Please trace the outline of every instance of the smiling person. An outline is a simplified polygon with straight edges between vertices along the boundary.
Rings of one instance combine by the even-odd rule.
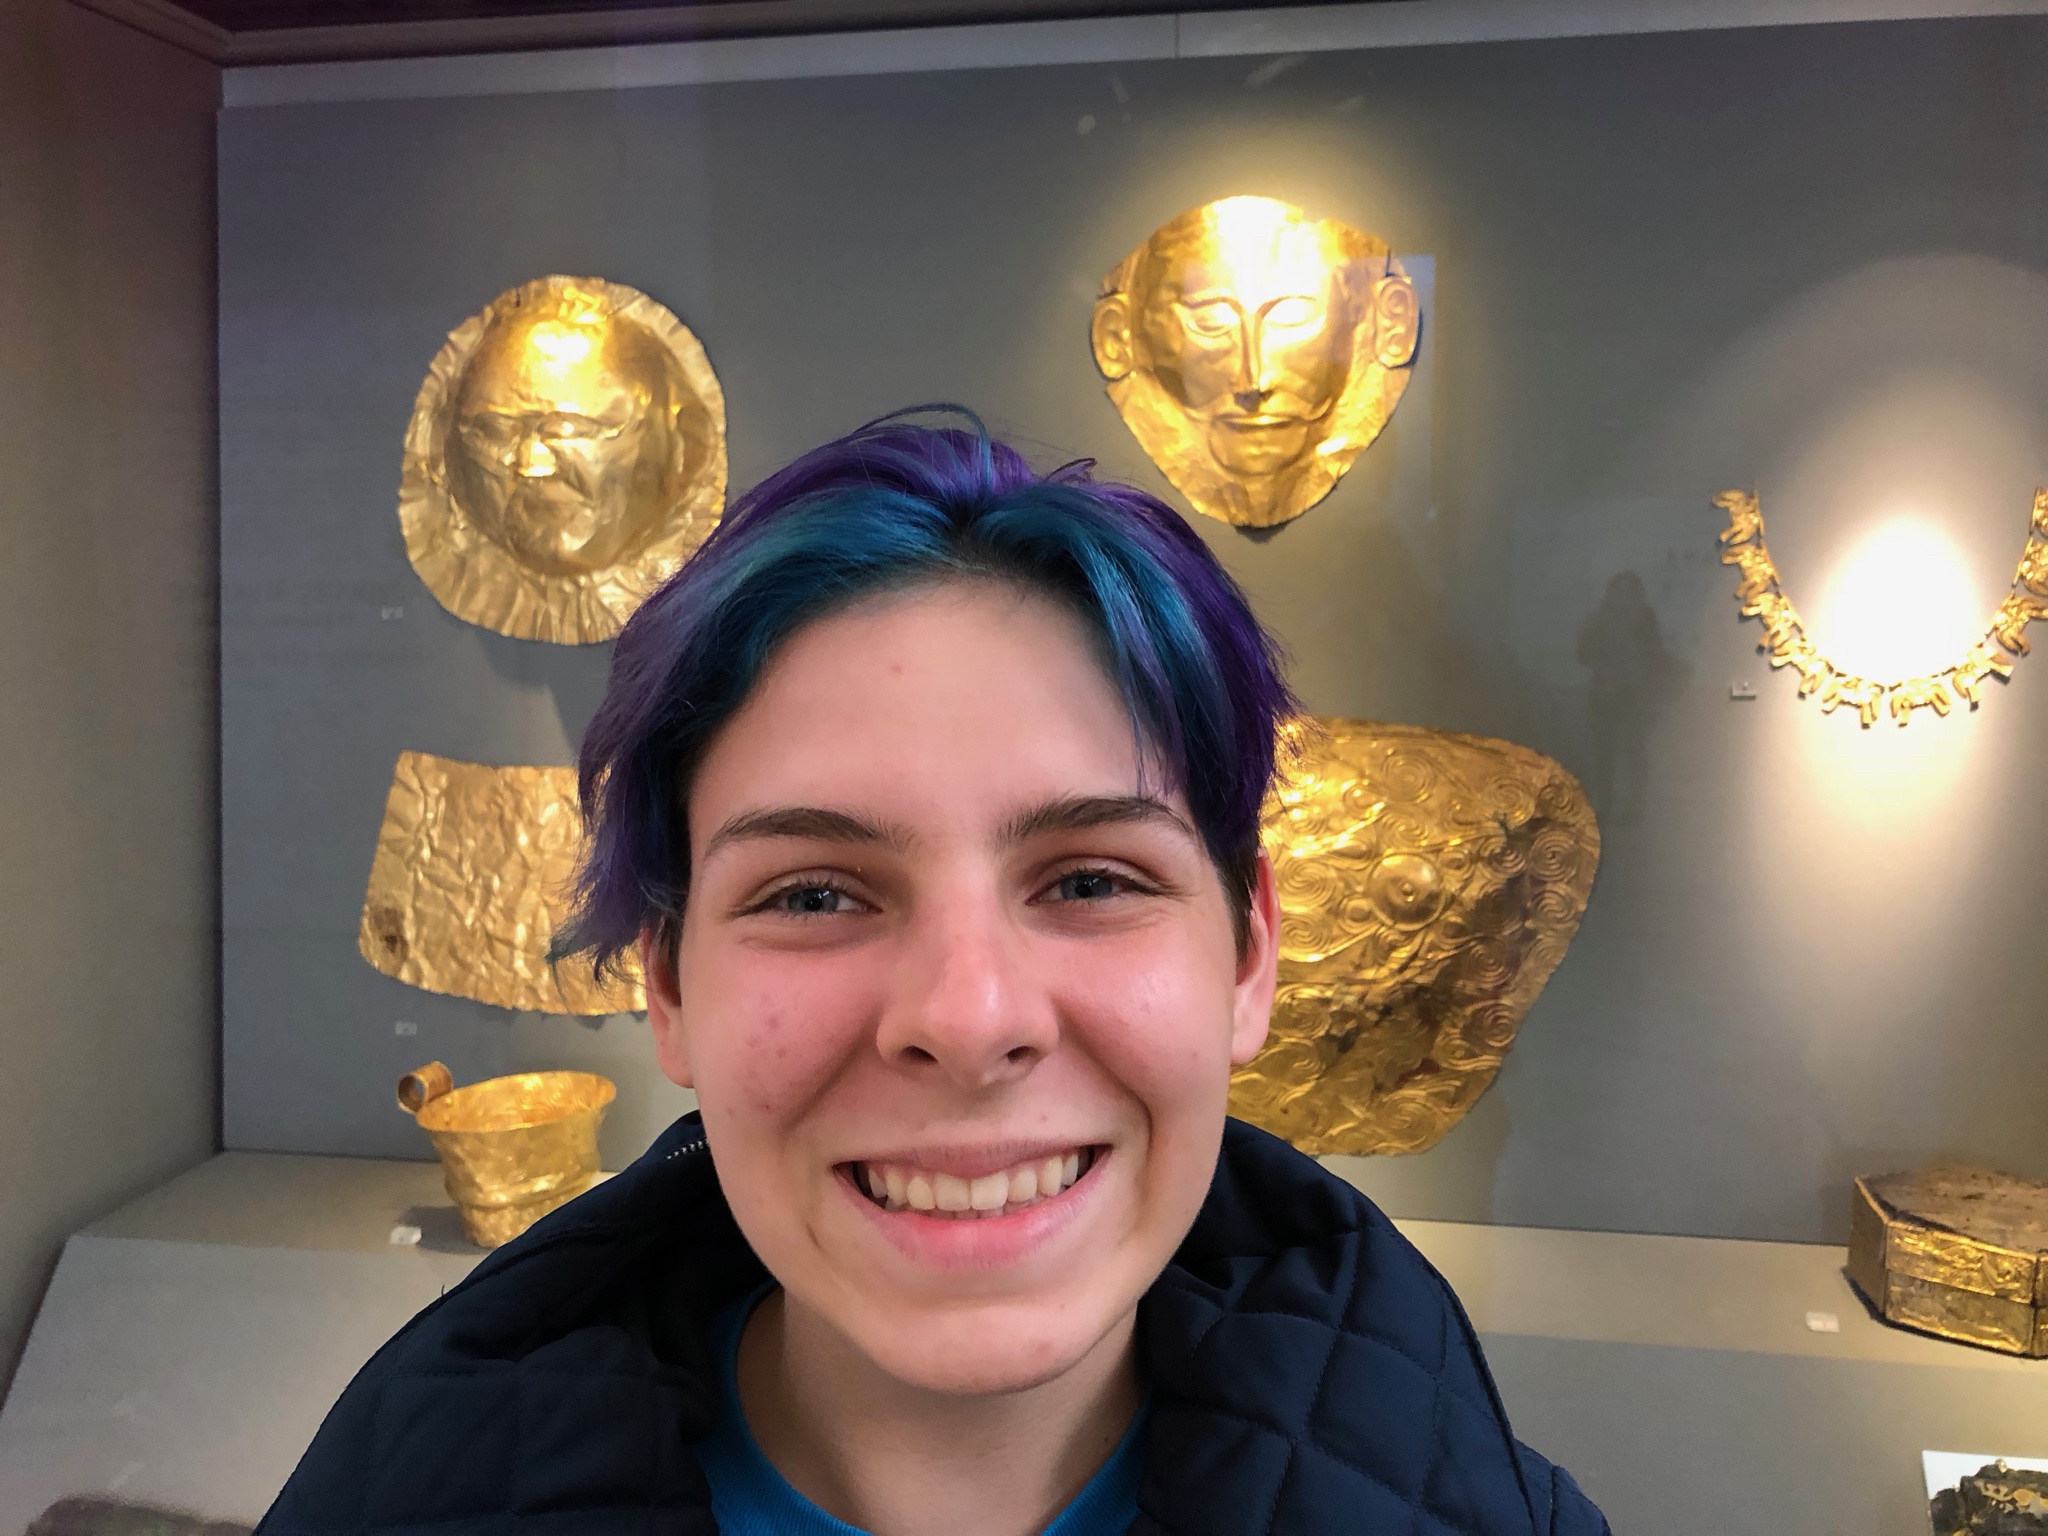
[[[1278,906],[1258,827],[1288,697],[1272,643],[1206,547],[1165,504],[1072,467],[1042,477],[985,433],[886,420],[818,450],[758,486],[624,629],[580,765],[592,846],[568,949],[607,967],[638,955],[660,1065],[701,1104],[632,1166],[502,1248],[382,1350],[345,1393],[261,1529],[271,1535],[396,1530],[939,1536],[1420,1532],[1594,1536],[1607,1526],[1568,1477],[1514,1440],[1467,1320],[1443,1281],[1362,1196],[1277,1140],[1225,1118],[1230,1073],[1263,1044],[1275,982]]]

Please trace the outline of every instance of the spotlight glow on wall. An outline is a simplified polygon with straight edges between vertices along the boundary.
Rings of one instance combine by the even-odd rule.
[[[1799,674],[1799,696],[1819,695],[1823,711],[1854,707],[1866,729],[1886,710],[1901,727],[1922,707],[1946,716],[1958,698],[1974,709],[1988,679],[2008,680],[2016,658],[2030,652],[2024,630],[2048,612],[2048,491],[2035,494],[2028,537],[2009,590],[1985,629],[1960,623],[1956,607],[1969,599],[1969,579],[1952,544],[1938,532],[1912,520],[1884,525],[1860,547],[1828,594],[1830,625],[1838,619],[1859,655],[1856,671],[1838,662],[1833,627],[1823,628],[1832,649],[1825,655],[1810,638],[1766,547],[1757,497],[1735,490],[1715,498],[1731,520],[1720,536],[1723,562],[1742,572],[1735,594],[1743,616],[1759,618],[1766,630],[1759,645],[1774,667],[1790,667]],[[1979,637],[1946,667],[1927,664],[1928,647],[1935,636],[1967,636],[1974,631]]]
[[[1845,671],[1884,680],[1935,674],[1982,635],[1985,606],[1960,551],[1950,537],[1928,522],[1905,517],[1879,526],[1856,545],[1835,572],[1812,612],[1812,633],[1825,638],[1827,657]]]

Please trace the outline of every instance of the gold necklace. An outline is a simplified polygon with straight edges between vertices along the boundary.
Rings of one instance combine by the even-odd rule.
[[[1903,728],[1918,708],[1930,708],[1943,717],[1953,708],[1949,691],[1975,709],[1986,680],[2009,680],[2016,658],[2030,653],[2024,632],[2028,624],[2048,616],[2048,488],[2035,493],[2028,535],[2012,584],[1981,638],[1953,666],[1902,681],[1880,682],[1841,670],[1820,653],[1808,637],[1765,544],[1763,521],[1755,495],[1731,489],[1715,497],[1715,504],[1728,512],[1730,524],[1719,536],[1722,563],[1737,567],[1742,576],[1735,593],[1743,617],[1759,618],[1766,630],[1758,648],[1768,654],[1771,667],[1792,667],[1800,674],[1799,697],[1818,694],[1824,712],[1853,706],[1867,729],[1887,706],[1894,721]]]

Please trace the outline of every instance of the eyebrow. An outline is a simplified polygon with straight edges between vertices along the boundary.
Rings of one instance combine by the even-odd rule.
[[[788,839],[847,844],[880,845],[901,851],[912,839],[905,829],[869,821],[849,813],[818,807],[792,806],[769,808],[743,813],[728,820],[707,842],[702,859],[706,859],[725,846],[741,842],[774,839]]]
[[[906,829],[864,819],[851,813],[819,807],[789,806],[746,812],[729,819],[709,840],[701,857],[705,861],[722,848],[740,842],[781,839],[882,846],[902,852],[914,839]],[[1160,799],[1145,795],[1068,797],[1044,803],[1019,814],[1003,828],[999,841],[1009,847],[1039,836],[1122,824],[1155,823],[1167,825],[1192,838],[1196,835],[1186,819]]]
[[[1120,824],[1165,823],[1193,839],[1194,831],[1185,818],[1164,802],[1147,795],[1069,797],[1045,803],[1016,816],[1003,831],[1002,841],[1010,846],[1048,833],[1067,832]]]

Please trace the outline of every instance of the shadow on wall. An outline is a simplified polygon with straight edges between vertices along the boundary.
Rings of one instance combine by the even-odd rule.
[[[156,1507],[82,1495],[60,1500],[31,1522],[24,1536],[249,1536],[251,1527],[230,1521],[217,1521]]]
[[[1461,595],[1456,557],[1432,547],[1439,523],[1393,496],[1387,463],[1366,460],[1326,503],[1287,527],[1288,538],[1261,545],[1222,524],[1197,528],[1250,593],[1261,616],[1279,636],[1289,654],[1289,674],[1310,712],[1463,731],[1511,741],[1557,757],[1578,774],[1575,732],[1557,729],[1550,687],[1491,632],[1482,603]]]
[[[534,703],[534,749],[551,754],[549,761],[573,762],[583,734],[605,691],[612,648],[610,643],[584,646],[555,645],[499,636],[478,627],[473,636],[492,672]],[[554,724],[559,726],[560,744],[551,741]],[[551,711],[554,721],[544,718]]]
[[[1589,751],[1587,792],[1603,825],[1614,827],[1634,824],[1641,816],[1647,782],[1649,741],[1664,700],[1685,681],[1687,667],[1667,650],[1661,628],[1639,573],[1629,569],[1613,575],[1601,600],[1579,629],[1576,658],[1588,670],[1587,711]]]

